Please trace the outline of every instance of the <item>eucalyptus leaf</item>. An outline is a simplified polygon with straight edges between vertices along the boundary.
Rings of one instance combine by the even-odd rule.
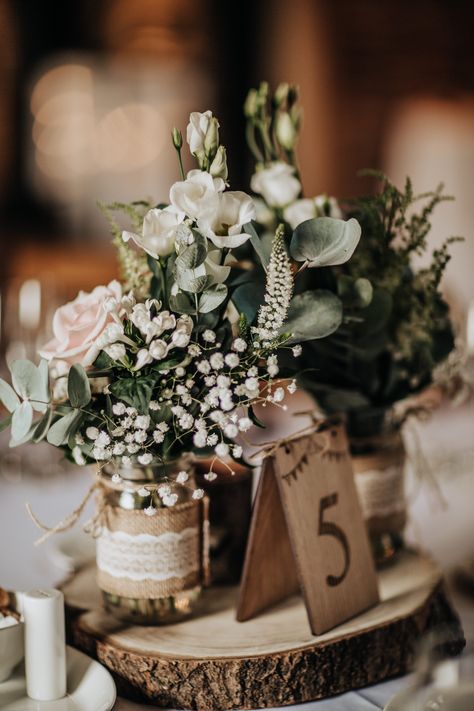
[[[263,303],[265,291],[265,284],[262,279],[260,282],[249,282],[239,285],[232,294],[232,301],[239,313],[244,314],[249,324],[253,323],[260,305]]]
[[[45,438],[47,434],[52,420],[53,414],[53,410],[49,407],[46,412],[43,416],[38,422],[34,431],[32,439],[33,443],[37,443],[41,441]]]
[[[355,279],[347,274],[343,274],[338,277],[337,286],[338,294],[344,302],[350,307],[365,308],[370,304],[373,296],[373,288],[371,282],[367,279],[362,277]]]
[[[46,412],[47,408],[46,404],[42,405],[41,403],[50,403],[49,374],[49,368],[48,363],[45,359],[41,359],[38,368],[39,376],[40,380],[38,396],[38,403],[32,402],[33,408],[40,412]]]
[[[84,407],[91,401],[91,391],[88,377],[82,365],[76,362],[70,369],[68,377],[68,396],[72,407],[77,408]]]
[[[183,314],[194,314],[196,310],[195,304],[191,302],[189,298],[186,294],[182,292],[178,292],[177,294],[171,294],[169,298],[170,308],[174,311]]]
[[[39,396],[41,392],[41,376],[39,371],[35,364],[28,360],[21,359],[13,361],[10,367],[12,378],[13,387],[20,397],[24,399],[29,399],[35,396]]]
[[[53,423],[47,434],[47,441],[54,446],[58,447],[66,443],[68,439],[70,431],[72,430],[77,420],[82,417],[81,413],[76,410],[73,410]]]
[[[14,412],[12,418],[11,430],[12,438],[15,440],[21,440],[28,432],[32,424],[33,418],[33,409],[31,403],[28,401],[24,401]]]
[[[288,316],[280,332],[293,334],[287,343],[292,343],[323,338],[336,331],[342,321],[342,303],[336,295],[326,290],[313,290],[297,295],[291,300]]]
[[[205,270],[208,277],[210,277],[210,283],[216,284],[226,282],[231,271],[231,266],[220,265],[221,254],[220,250],[213,250],[209,252],[204,264]]]
[[[198,309],[200,313],[207,313],[212,311],[215,309],[226,299],[228,291],[227,287],[223,284],[216,284],[206,291],[200,296]]]
[[[307,220],[296,227],[290,245],[290,253],[294,260],[308,262],[308,267],[318,267],[340,265],[349,260],[358,244],[361,234],[361,228],[357,220],[352,218],[347,221],[328,217],[320,217]]]
[[[261,240],[256,231],[251,221],[250,223],[244,224],[243,228],[244,232],[250,235],[250,242],[252,246],[257,254],[263,267],[266,270],[269,264],[271,251],[269,251],[265,243]]]
[[[11,386],[7,382],[0,378],[0,400],[8,411],[12,414],[20,405],[20,400],[15,392]]]
[[[189,269],[185,269],[177,272],[176,278],[179,288],[191,293],[200,293],[205,290],[205,288],[211,284],[212,278],[206,275],[200,276],[196,276],[194,270]]]
[[[194,242],[183,249],[179,254],[176,260],[176,265],[179,269],[183,268],[188,269],[194,269],[201,265],[205,261],[207,254],[207,239],[196,230],[191,230],[194,237]]]

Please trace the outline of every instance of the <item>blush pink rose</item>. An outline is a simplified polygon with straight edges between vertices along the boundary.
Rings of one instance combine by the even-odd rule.
[[[111,297],[120,302],[122,295],[121,284],[115,280],[104,286],[97,286],[92,292],[88,293],[81,291],[74,300],[58,308],[53,316],[53,339],[46,344],[39,352],[40,356],[48,360],[63,360],[70,364],[79,363],[86,367],[93,363],[101,350],[96,344],[97,340],[109,324],[115,322],[112,314],[104,309],[104,302]]]

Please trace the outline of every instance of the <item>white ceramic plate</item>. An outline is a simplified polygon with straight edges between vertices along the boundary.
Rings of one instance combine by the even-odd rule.
[[[109,672],[97,662],[71,647],[67,647],[67,697],[54,701],[38,701],[28,698],[26,694],[26,685],[23,665],[19,666],[12,676],[6,681],[0,684],[0,710],[5,711],[109,711],[115,703],[116,697],[116,690],[114,682]]]

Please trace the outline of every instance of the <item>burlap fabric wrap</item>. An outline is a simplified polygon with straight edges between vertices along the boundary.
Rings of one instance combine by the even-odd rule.
[[[103,511],[100,534],[97,539],[98,586],[105,592],[122,597],[153,599],[175,595],[185,590],[207,583],[209,562],[208,557],[208,499],[204,498],[157,510],[154,516],[147,516],[143,510],[127,510],[107,504]]]
[[[363,454],[353,454],[352,458],[356,485],[363,514],[370,534],[389,533],[401,533],[406,523],[406,505],[404,489],[404,471],[406,456],[405,448],[399,432],[388,435],[355,441],[358,447],[364,445],[368,452]]]

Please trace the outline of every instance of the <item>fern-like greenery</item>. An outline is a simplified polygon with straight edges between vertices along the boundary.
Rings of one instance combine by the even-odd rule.
[[[360,222],[362,229],[361,241],[351,260],[342,268],[333,268],[324,277],[340,294],[344,283],[358,283],[357,279],[368,279],[374,288],[370,305],[361,308],[356,306],[350,290],[345,302],[346,318],[337,332],[323,341],[315,341],[305,346],[303,367],[308,368],[303,384],[313,392],[326,411],[343,411],[348,414],[349,428],[354,434],[371,434],[381,426],[385,413],[393,403],[419,391],[431,382],[434,368],[447,357],[454,345],[454,340],[448,307],[440,292],[440,281],[450,257],[449,245],[461,238],[451,237],[433,253],[429,268],[414,270],[411,259],[428,251],[427,237],[431,228],[430,220],[434,210],[441,202],[452,199],[444,194],[442,184],[433,192],[418,195],[414,193],[411,181],[407,179],[403,190],[399,190],[383,174],[371,172],[380,182],[380,189],[374,194],[353,200],[346,206],[348,214]]]

